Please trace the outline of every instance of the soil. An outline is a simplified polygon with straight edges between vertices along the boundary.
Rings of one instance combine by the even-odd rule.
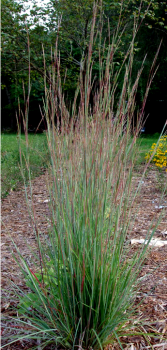
[[[148,252],[140,277],[141,281],[140,290],[138,291],[136,301],[138,316],[140,320],[145,319],[143,330],[146,336],[131,336],[122,338],[123,348],[127,350],[150,349],[167,350],[167,244],[161,247],[152,247]],[[32,266],[31,252],[28,246],[33,250],[37,250],[35,235],[26,202],[24,187],[18,191],[10,193],[6,198],[2,200],[2,227],[1,250],[1,269],[2,277],[1,281],[2,295],[2,306],[1,308],[2,316],[13,316],[13,306],[16,306],[16,300],[11,292],[12,290],[11,281],[21,288],[25,288],[17,262],[13,259],[13,254],[16,250],[11,240],[13,240],[30,267]],[[129,232],[129,239],[134,238],[138,239],[145,238],[151,223],[153,227],[155,221],[163,214],[157,227],[155,227],[155,232],[154,236],[167,243],[167,195],[161,196],[160,184],[158,179],[156,170],[150,169],[143,181],[142,185],[142,189],[137,201],[140,206],[136,216],[133,231]],[[32,180],[33,198],[33,208],[37,222],[36,228],[46,236],[49,228],[49,207],[46,174]],[[29,341],[18,341],[14,344],[9,346],[5,346],[5,350],[11,350],[32,349],[34,344]],[[3,346],[7,341],[3,341],[3,336],[6,336],[7,332],[4,319],[2,322],[2,328],[1,333]],[[120,349],[119,344],[107,346],[107,350],[115,350]],[[136,251],[138,245],[131,245],[131,253]],[[154,339],[149,337],[149,332],[155,332],[156,336]],[[135,180],[136,186],[139,180],[139,174],[136,174]],[[28,193],[28,200],[31,208],[31,197]],[[12,322],[9,336],[12,336]],[[134,216],[136,211],[136,205],[134,208]],[[47,349],[56,349],[56,347],[51,347]],[[166,182],[166,173],[163,180]],[[148,323],[152,324],[149,327]]]

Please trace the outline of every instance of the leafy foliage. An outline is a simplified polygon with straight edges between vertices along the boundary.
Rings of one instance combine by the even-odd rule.
[[[48,85],[50,81],[50,71],[54,61],[52,53],[54,49],[57,36],[59,36],[59,48],[61,55],[61,71],[63,88],[66,101],[70,108],[80,77],[80,66],[86,63],[87,58],[93,9],[93,1],[88,0],[76,1],[63,0],[50,2],[44,6],[38,6],[35,2],[29,17],[25,9],[29,5],[24,1],[2,0],[2,95],[2,112],[3,116],[2,127],[16,125],[15,115],[17,111],[18,97],[22,106],[24,105],[23,82],[27,87],[29,77],[28,68],[28,62],[30,63],[31,75],[31,87],[30,110],[34,117],[32,122],[37,126],[40,119],[39,105],[44,97],[44,76]],[[124,59],[129,44],[132,38],[134,19],[139,30],[134,45],[134,64],[131,78],[134,79],[145,54],[148,54],[144,64],[145,73],[139,83],[138,96],[138,105],[143,98],[147,82],[145,77],[148,75],[152,58],[156,51],[162,38],[163,38],[158,62],[160,66],[151,89],[150,102],[157,100],[167,100],[166,91],[166,77],[163,73],[166,66],[166,40],[167,26],[166,19],[167,7],[166,2],[144,0],[140,6],[138,0],[115,2],[106,0],[97,2],[97,17],[94,37],[93,58],[96,63],[93,68],[94,84],[99,85],[99,48],[103,48],[102,58],[106,58],[108,45],[111,44],[110,39],[115,32],[118,24],[122,33],[115,57],[115,69],[118,70]],[[120,89],[125,74],[121,74],[118,84]],[[43,47],[45,52],[45,73],[43,67]],[[29,46],[31,54],[29,58]],[[97,36],[97,32],[101,34]]]

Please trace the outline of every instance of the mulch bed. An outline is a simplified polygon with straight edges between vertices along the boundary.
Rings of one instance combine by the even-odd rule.
[[[156,331],[158,336],[153,339],[150,337],[150,344],[144,336],[125,337],[121,340],[124,342],[124,350],[150,349],[167,350],[167,245],[161,247],[154,247],[149,250],[140,276],[141,280],[141,287],[137,294],[136,303],[138,305],[138,316],[141,320],[145,319],[152,324],[152,327],[147,325],[143,329],[146,335],[151,329]],[[1,270],[2,276],[1,280],[2,296],[2,306],[1,308],[2,316],[13,314],[12,306],[17,303],[10,293],[11,287],[10,279],[21,288],[24,288],[22,277],[17,264],[12,255],[12,251],[16,251],[10,239],[12,238],[30,267],[32,266],[31,253],[28,247],[29,245],[32,250],[36,250],[35,234],[33,231],[33,225],[31,222],[25,198],[25,191],[23,188],[19,191],[10,193],[2,202],[1,261]],[[143,181],[142,188],[138,201],[140,207],[135,218],[135,223],[133,231],[129,234],[130,238],[145,238],[151,222],[159,217],[163,210],[167,212],[167,196],[161,197],[156,170],[150,169]],[[34,210],[37,222],[37,226],[44,235],[47,234],[49,227],[49,217],[48,194],[46,183],[46,176],[45,174],[32,181],[33,192]],[[167,240],[167,216],[163,215],[158,226],[155,230],[155,236],[163,240]],[[33,348],[33,343],[23,341],[23,342],[18,341],[13,345],[4,347],[6,350],[29,349]],[[5,324],[2,320],[2,329],[1,333],[3,345],[3,337],[6,333]],[[113,346],[108,346],[107,350],[116,350],[121,348],[116,344]],[[132,245],[131,253],[137,249],[135,245]],[[139,178],[136,174],[135,180],[137,184]],[[31,205],[31,196],[29,195],[28,199]],[[56,349],[55,347],[51,347],[47,350]]]

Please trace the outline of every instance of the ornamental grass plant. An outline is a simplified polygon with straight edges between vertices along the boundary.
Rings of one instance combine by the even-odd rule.
[[[14,286],[19,301],[17,321],[19,325],[16,337],[11,341],[31,339],[37,340],[37,346],[43,349],[47,346],[63,349],[102,349],[108,344],[115,340],[120,343],[119,337],[124,335],[136,321],[132,316],[135,310],[134,304],[138,282],[138,277],[145,255],[147,245],[143,245],[132,257],[130,253],[130,242],[127,235],[133,230],[132,211],[137,194],[132,185],[133,170],[136,157],[136,142],[142,123],[143,111],[151,80],[148,83],[145,97],[134,129],[134,121],[135,99],[138,83],[143,68],[142,66],[133,84],[131,80],[133,57],[134,34],[121,68],[124,72],[124,78],[116,109],[114,109],[114,101],[120,72],[114,70],[114,58],[119,46],[120,37],[117,32],[108,48],[108,53],[106,59],[102,59],[99,43],[99,86],[94,93],[94,105],[90,109],[90,95],[92,87],[92,71],[94,62],[92,56],[95,35],[94,30],[97,9],[95,6],[89,45],[87,61],[81,62],[81,71],[78,87],[71,110],[67,108],[62,89],[60,69],[61,65],[59,55],[56,50],[53,58],[55,63],[50,72],[50,86],[45,85],[45,98],[42,117],[46,119],[48,127],[47,132],[48,147],[51,165],[48,171],[48,186],[50,213],[50,229],[44,237],[36,224],[35,214],[33,210],[33,194],[30,177],[31,201],[32,205],[29,209],[37,243],[37,252],[34,256],[34,268],[30,269],[28,264],[19,251],[16,258],[23,274],[28,290],[21,290]],[[29,170],[27,122],[25,117],[24,122],[27,144],[27,167]],[[83,62],[86,64],[86,74],[82,72]],[[55,127],[55,115],[59,116],[57,124]],[[151,239],[152,232],[147,238]]]

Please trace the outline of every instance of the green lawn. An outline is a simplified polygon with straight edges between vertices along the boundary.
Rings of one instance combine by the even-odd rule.
[[[15,190],[19,188],[19,187],[23,182],[22,176],[20,170],[20,162],[19,145],[18,138],[16,134],[3,134],[2,132],[1,139],[1,192],[2,198],[6,196],[11,190]],[[47,166],[49,157],[48,154],[46,135],[44,134],[29,134],[29,144],[30,150],[29,148],[30,160],[30,169],[32,178],[41,174]],[[26,154],[26,149],[25,136],[21,134],[21,148],[24,154]],[[23,168],[26,178],[28,177],[26,170],[26,164],[23,158]]]
[[[141,137],[139,137],[138,142],[137,140],[139,146],[139,150],[138,154],[137,165],[139,165],[143,163],[145,163],[145,156],[146,154],[150,149],[153,143],[157,142],[160,136],[161,135],[157,133],[153,135],[141,135]]]
[[[23,184],[22,176],[20,170],[20,160],[18,139],[16,134],[3,134],[2,132],[1,139],[1,179],[2,183],[1,188],[2,197],[4,197],[12,190],[18,189],[21,184]],[[48,165],[49,158],[47,145],[46,134],[29,134],[30,156],[30,164],[31,174],[32,178],[41,174]],[[139,147],[138,158],[137,164],[139,165],[145,162],[145,154],[151,147],[152,143],[158,141],[159,134],[148,136],[141,136],[138,140]],[[21,135],[21,146],[23,153],[26,153],[25,135]],[[23,162],[24,166],[23,167],[26,175],[26,167],[25,162]]]

